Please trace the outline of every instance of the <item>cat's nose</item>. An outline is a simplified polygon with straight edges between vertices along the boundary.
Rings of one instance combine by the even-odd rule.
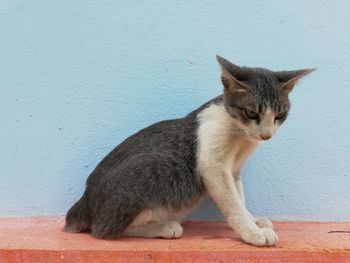
[[[272,136],[269,134],[260,134],[260,137],[264,140],[269,140]]]

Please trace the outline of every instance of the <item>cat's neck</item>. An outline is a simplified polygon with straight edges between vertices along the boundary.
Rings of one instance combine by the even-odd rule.
[[[198,115],[198,119],[199,125],[197,134],[198,136],[198,151],[197,155],[200,163],[210,162],[214,165],[219,165],[224,167],[234,173],[238,173],[247,158],[251,154],[258,144],[258,142],[248,137],[238,126],[236,120],[229,115],[223,104],[211,104],[210,106],[201,111]]]

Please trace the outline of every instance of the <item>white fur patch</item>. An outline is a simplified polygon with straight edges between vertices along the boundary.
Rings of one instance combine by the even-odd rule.
[[[223,105],[212,104],[206,109],[201,112],[198,117],[199,121],[198,138],[198,147],[197,156],[198,170],[217,168],[219,167],[224,170],[235,174],[239,172],[247,158],[258,145],[258,141],[255,141],[245,134],[239,122],[230,116]]]
[[[197,169],[207,190],[225,216],[229,225],[240,235],[242,239],[248,243],[260,246],[269,245],[274,245],[277,241],[277,237],[273,230],[267,227],[259,228],[254,219],[245,206],[240,177],[239,176],[240,170],[248,157],[257,146],[258,140],[254,139],[244,128],[241,123],[229,115],[224,106],[212,104],[198,115],[199,124],[198,133]]]

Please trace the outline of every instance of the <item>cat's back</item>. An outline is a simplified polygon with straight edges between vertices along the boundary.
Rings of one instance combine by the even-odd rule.
[[[129,159],[142,154],[167,156],[178,161],[186,162],[190,165],[195,165],[196,141],[197,122],[195,113],[182,118],[161,121],[151,125],[130,136],[112,150],[99,164],[94,171],[95,173],[102,169],[113,169],[119,167],[117,166]]]

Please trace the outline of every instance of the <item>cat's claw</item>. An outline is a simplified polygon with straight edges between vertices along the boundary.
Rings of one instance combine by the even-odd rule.
[[[272,228],[273,230],[273,225],[271,221],[269,219],[262,217],[260,218],[256,218],[255,221],[256,225],[260,228]]]
[[[261,228],[258,230],[254,232],[247,233],[242,235],[242,239],[246,242],[253,245],[258,246],[273,246],[277,243],[278,239],[278,238],[275,232],[270,228],[264,227],[266,228]]]

